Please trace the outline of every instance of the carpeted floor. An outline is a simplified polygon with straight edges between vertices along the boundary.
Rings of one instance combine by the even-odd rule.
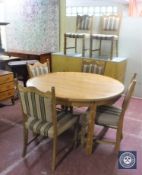
[[[81,146],[71,152],[56,169],[55,175],[118,175],[142,175],[142,168],[141,164],[142,158],[142,100],[138,99],[132,99],[128,110],[125,116],[124,129],[124,137],[121,143],[121,151],[137,151],[137,168],[133,170],[129,169],[118,169],[118,159],[113,149],[114,147],[113,145],[103,144],[99,144],[91,156],[86,155],[85,151]],[[22,114],[19,102],[18,100],[14,106],[6,106],[0,108],[0,175],[51,175],[50,165],[51,167],[51,143],[48,139],[44,140],[41,144],[36,147],[34,144],[29,147],[28,153],[25,159],[21,157],[23,142]],[[63,145],[67,138],[67,136],[64,136],[59,139],[58,145]],[[113,130],[110,130],[106,137],[113,137],[115,133]],[[119,105],[120,101],[116,104]]]

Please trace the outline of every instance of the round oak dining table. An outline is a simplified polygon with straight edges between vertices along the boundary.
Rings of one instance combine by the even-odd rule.
[[[77,106],[89,106],[90,112],[89,120],[88,125],[87,137],[86,146],[86,150],[87,154],[91,154],[92,152],[93,139],[94,131],[94,124],[96,111],[96,107],[99,105],[111,104],[113,103],[120,97],[124,90],[124,85],[120,82],[117,80],[110,77],[105,76],[96,74],[79,72],[56,72],[54,73],[50,73],[29,79],[26,84],[28,88],[29,86],[36,87],[36,88],[43,92],[51,91],[51,87],[55,87],[55,91],[57,103],[59,104]]]

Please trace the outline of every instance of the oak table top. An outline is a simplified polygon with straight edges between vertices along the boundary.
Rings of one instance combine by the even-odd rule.
[[[52,85],[53,86],[55,87],[56,97],[60,99],[65,99],[70,101],[87,102],[100,101],[113,98],[119,95],[123,92],[124,88],[124,85],[120,82],[119,81],[112,78],[96,74],[89,73],[73,72],[57,72],[55,73],[50,73],[41,76],[35,77],[27,81],[27,86],[33,86],[44,92],[51,90]]]
[[[124,85],[120,82],[119,81],[109,77],[96,74],[89,73],[75,72],[57,72],[55,73],[50,73],[29,79],[27,82],[27,87],[32,86],[37,88],[41,91],[46,92],[46,91],[50,91],[53,86],[55,87],[55,91],[57,100],[59,103],[60,101],[65,103],[69,102],[69,104],[81,106],[86,105],[94,104],[93,108],[92,109],[94,113],[95,114],[90,117],[90,126],[88,126],[88,137],[87,139],[86,150],[89,155],[92,151],[93,134],[94,128],[94,123],[96,108],[96,106],[102,104],[106,104],[114,100],[114,101],[123,93],[124,89]]]

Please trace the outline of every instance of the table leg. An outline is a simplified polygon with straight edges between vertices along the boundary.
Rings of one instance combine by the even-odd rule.
[[[96,122],[94,122],[96,114],[96,104],[92,104],[94,105],[91,105],[90,110],[90,114],[88,124],[87,138],[86,147],[86,152],[89,156],[92,152],[93,146],[93,142],[94,128],[94,123]]]

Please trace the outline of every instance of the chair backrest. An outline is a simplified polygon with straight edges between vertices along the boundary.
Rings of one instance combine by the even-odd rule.
[[[30,79],[32,77],[33,77],[41,75],[46,74],[50,72],[50,68],[49,61],[48,59],[47,62],[43,63],[43,64],[39,62],[37,62],[34,64],[33,65],[27,64],[27,67]]]
[[[102,74],[103,75],[105,71],[106,63],[105,61],[101,60],[102,61],[90,60],[83,60],[82,63],[82,72],[91,73]]]
[[[82,16],[78,15],[77,14],[76,25],[76,32],[83,31],[84,31],[91,34],[92,32],[93,18],[93,16],[85,15]]]
[[[130,83],[134,80],[136,79],[137,73],[134,73],[131,79]]]
[[[126,113],[125,112],[127,109],[131,98],[134,91],[134,90],[136,83],[136,79],[133,79],[130,83],[130,84],[125,94],[125,95],[122,105],[122,113]]]
[[[51,91],[44,93],[33,87],[24,87],[20,85],[16,86],[18,87],[19,94],[22,108],[24,115],[28,117],[35,118],[35,120],[43,121],[48,122],[54,122],[55,119],[56,121],[56,106],[55,91],[54,86],[51,90]]]
[[[121,15],[110,15],[108,16],[102,16],[101,23],[101,33],[106,34],[120,35],[119,34],[121,22]]]

